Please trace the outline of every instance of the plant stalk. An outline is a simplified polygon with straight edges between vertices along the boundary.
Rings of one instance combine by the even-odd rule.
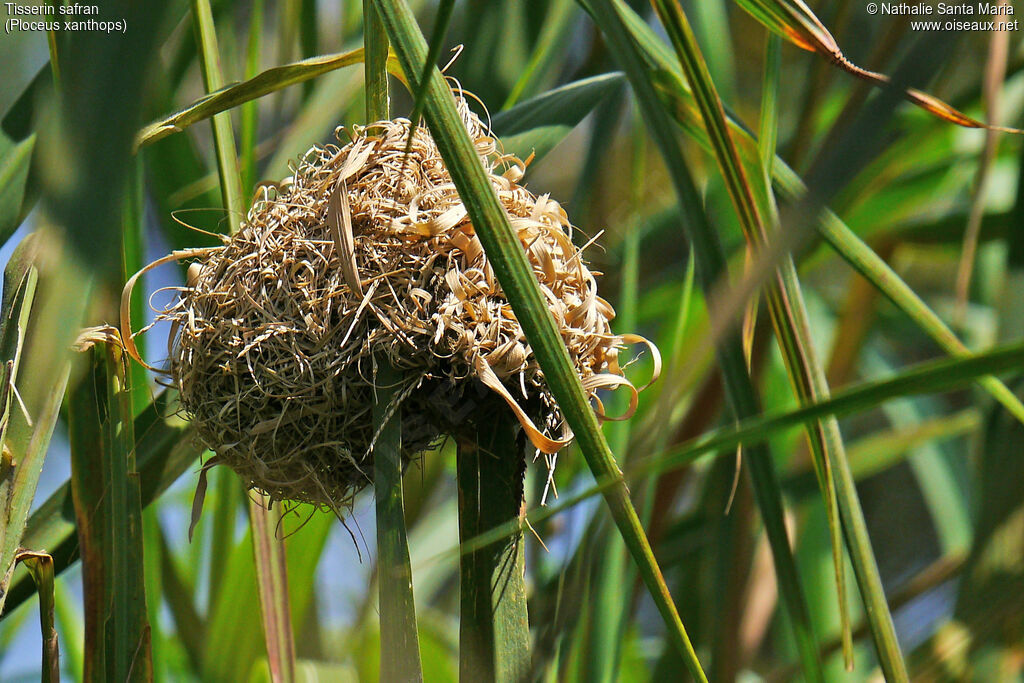
[[[457,457],[460,540],[469,540],[483,532],[513,520],[519,521],[512,533],[485,546],[462,553],[460,557],[460,681],[494,681],[512,683],[528,679],[531,667],[529,627],[526,598],[524,541],[523,537],[525,450],[529,445],[523,434],[516,435],[514,419],[509,415],[490,415],[475,425],[475,437],[459,439]]]
[[[373,449],[378,559],[378,578],[381,646],[380,651],[380,680],[385,681],[423,681],[421,667],[411,567],[405,519],[402,477],[401,436],[402,423],[400,411],[393,409],[403,374],[382,358],[375,373],[374,433],[377,438]]]
[[[382,354],[376,358],[373,420],[375,443],[373,448],[378,560],[378,601],[380,613],[380,679],[384,681],[423,681],[412,577],[404,506],[403,467],[401,452],[402,419],[400,410],[393,406],[402,383],[402,373]],[[378,13],[371,0],[363,0],[364,71],[367,124],[391,118],[387,69],[388,39]]]

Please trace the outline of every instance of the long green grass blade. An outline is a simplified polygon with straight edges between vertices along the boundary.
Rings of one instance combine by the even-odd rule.
[[[422,681],[423,677],[404,507],[403,466],[401,450],[402,422],[398,390],[402,383],[402,373],[392,365],[390,359],[382,354],[376,358],[373,421],[375,441],[373,452],[377,539],[378,603],[380,614],[380,636],[381,642],[380,675],[383,680]],[[371,0],[363,0],[366,100],[366,123],[390,119],[390,102],[387,74],[388,39],[379,15]]]
[[[439,0],[438,6],[426,55],[419,71],[419,76],[416,80],[417,85],[413,89],[413,109],[410,119],[417,126],[423,110],[427,84],[429,83],[429,75],[436,66],[452,17],[455,4],[454,0]],[[410,134],[410,142],[412,139],[412,134]]]
[[[3,285],[2,318],[0,325],[0,360],[3,364],[0,372],[0,444],[3,449],[0,476],[0,510],[6,510],[14,494],[15,472],[16,462],[8,445],[8,432],[12,419],[12,410],[17,410],[18,406],[14,396],[25,336],[38,280],[38,272],[32,261],[36,239],[31,237],[23,241],[15,251],[5,269]],[[0,550],[6,546],[11,518],[0,517]],[[0,579],[0,591],[6,590],[7,582]],[[0,597],[0,607],[4,598]]]
[[[49,28],[46,32],[50,67],[55,85],[59,90],[61,86],[61,78],[60,59],[58,53],[58,32]],[[61,4],[60,0],[48,0],[49,11],[56,13]]]
[[[122,219],[121,263],[120,282],[124,282],[133,274],[143,268],[145,255],[145,199],[144,195],[141,158],[135,157],[128,175]],[[150,393],[148,389],[148,380],[145,368],[138,364],[133,364],[129,367],[133,417],[141,413],[150,402]],[[144,311],[144,304],[141,298],[132,300],[130,310],[131,328],[137,330],[145,326]],[[135,341],[140,352],[145,356],[146,348],[145,339],[140,338]]]
[[[31,235],[23,240],[14,251],[4,270],[0,327],[0,353],[5,364],[10,364],[9,373],[11,382],[16,378],[21,365],[21,358],[39,278],[35,261],[39,237]],[[0,425],[5,429],[9,422],[5,419]],[[7,409],[5,398],[5,418]]]
[[[251,99],[240,106],[240,136],[242,187],[247,188],[253,187],[257,181],[256,149],[259,119],[258,103]],[[261,42],[263,31],[263,0],[255,0],[251,4],[245,60],[245,81],[250,81],[258,75],[261,55]]]
[[[11,399],[20,375],[22,349],[34,303],[38,274],[35,263],[35,237],[29,236],[9,260],[4,276],[3,318],[0,330],[0,348],[3,354],[4,409],[0,426],[3,436],[0,479],[0,573],[0,611],[4,608],[18,553],[23,546],[22,539],[47,449],[53,432],[70,369],[65,362],[60,365],[54,377],[55,385],[47,387],[41,394],[39,403],[26,401],[27,409],[33,413],[32,418]]]
[[[294,679],[295,651],[292,630],[285,550],[283,541],[276,536],[281,517],[280,508],[272,511],[270,500],[264,496],[249,499],[249,516],[266,649],[272,678],[276,682],[290,683]],[[237,153],[229,112],[214,114],[212,123],[222,197],[231,233],[236,232],[245,215]],[[193,20],[199,46],[199,54],[205,86],[208,92],[216,92],[223,87],[216,33],[208,0],[192,0]],[[230,502],[217,514],[228,520],[232,514],[233,507]],[[228,478],[224,487],[237,486],[237,482]]]
[[[241,509],[242,498],[237,479],[231,471],[223,467],[209,474],[211,480],[211,492],[208,496],[210,505],[205,520],[207,533],[202,540],[209,544],[209,563],[208,570],[209,596],[208,602],[212,604],[218,597],[225,577],[221,568],[225,564],[234,543],[239,510]]]
[[[781,65],[781,39],[773,34],[766,38],[764,58],[761,105],[758,133],[758,147],[762,167],[766,177],[766,183],[770,183],[777,146]]]
[[[227,213],[231,232],[236,232],[238,223],[244,218],[245,210],[236,147],[230,115],[223,111],[212,115],[212,123],[218,171],[224,208]],[[204,85],[208,93],[217,93],[223,86],[219,52],[213,17],[208,0],[191,0],[192,15]],[[217,95],[211,94],[203,102],[216,101]],[[230,106],[240,104],[242,100],[233,102]],[[229,88],[221,97],[233,91]],[[181,121],[175,121],[174,125],[180,125]]]
[[[183,421],[173,415],[174,392],[164,392],[137,418],[134,423],[136,464],[139,471],[142,505],[149,505],[165,491],[197,458],[201,450]],[[54,558],[55,571],[59,574],[78,559],[75,515],[73,505],[70,482],[66,482],[33,512],[26,525],[22,545],[29,548],[46,548]],[[6,616],[33,593],[29,576],[20,576],[12,585],[2,617]]]
[[[853,267],[870,282],[946,351],[955,357],[964,358],[970,357],[971,352],[939,317],[899,276],[887,263],[855,234],[831,211],[826,210],[821,215],[818,229],[823,238]],[[1024,422],[1024,404],[996,377],[980,377],[977,381],[989,394],[1019,420]],[[805,187],[796,175],[788,169],[776,180],[781,190],[795,199],[803,195]]]
[[[73,676],[80,677],[83,668],[84,656],[82,645],[84,638],[84,622],[80,608],[80,599],[70,591],[65,582],[54,582],[54,609],[59,637],[63,645],[61,649],[64,670],[70,672]]]
[[[524,544],[521,530],[506,542],[463,557],[460,566],[460,679],[468,680],[518,681],[528,677],[530,669],[529,624],[526,605]],[[460,443],[458,453],[460,538],[474,535],[482,528],[500,523],[520,514],[523,493],[520,450],[512,436],[511,423],[499,418],[489,427],[478,429],[477,443]],[[414,105],[410,118],[417,126],[424,107],[430,82],[454,8],[454,0],[442,0],[439,6],[425,60],[413,91]],[[384,635],[382,627],[382,657],[386,657]],[[414,130],[407,144],[411,148]],[[382,660],[382,676],[386,673]]]
[[[114,283],[115,287],[143,268],[145,257],[145,203],[142,155],[136,155],[128,172],[122,212],[121,269],[120,278]],[[152,529],[157,523],[155,509],[143,513],[140,495],[138,512],[142,528],[143,557],[142,562],[147,612],[146,619],[149,629],[149,644],[154,678],[166,677],[165,652],[166,636],[160,624],[160,610],[162,606],[161,583],[159,575],[159,564],[155,562],[155,540],[152,536]],[[127,388],[130,393],[131,421],[145,409],[151,400],[146,369],[139,364],[132,363],[127,366]],[[139,298],[132,301],[129,311],[132,329],[140,329],[145,325],[143,300]],[[136,338],[140,353],[146,356],[146,338]],[[137,488],[137,481],[132,484]]]
[[[173,647],[173,639],[161,621],[161,612],[164,606],[164,596],[162,576],[162,568],[159,561],[159,506],[154,506],[147,510],[142,503],[140,490],[140,506],[142,521],[143,570],[147,610],[147,620],[150,626],[150,648],[152,656],[154,679],[163,679],[170,675],[168,663],[170,659],[167,648]]]
[[[31,173],[31,154],[28,148],[21,147],[31,140],[33,152],[37,136],[32,126],[42,102],[49,101],[53,94],[53,81],[49,65],[42,66],[31,81],[0,119],[0,243],[6,243],[17,228],[35,205],[39,195],[39,183],[35,173]]]
[[[378,576],[381,646],[380,672],[382,680],[423,681],[408,541],[407,537],[402,479],[401,434],[401,417],[394,405],[403,375],[386,361],[378,365],[375,377],[374,431],[376,435],[374,459],[378,560]]]
[[[965,358],[945,359],[920,364],[889,379],[863,383],[834,393],[829,399],[782,414],[768,415],[741,422],[736,429],[705,436],[670,450],[665,454],[653,457],[650,464],[662,460],[661,465],[674,466],[691,461],[699,455],[731,448],[788,427],[795,426],[824,415],[832,414],[838,417],[873,408],[892,398],[948,391],[984,375],[1019,370],[1019,365],[1024,358],[1024,343],[1001,347]]]
[[[14,465],[10,499],[4,504],[2,527],[7,532],[0,548],[0,562],[4,576],[0,603],[8,598],[9,560],[24,542],[22,538],[42,464],[57,419],[70,371],[70,345],[92,300],[94,274],[103,283],[115,278],[119,269],[121,200],[132,134],[137,127],[143,99],[140,92],[143,76],[155,51],[157,29],[164,6],[113,2],[104,9],[133,27],[121,40],[113,41],[98,32],[84,32],[61,44],[66,50],[61,63],[63,83],[89,83],[89,87],[64,87],[59,98],[51,99],[53,116],[35,157],[47,165],[37,174],[30,173],[29,186],[36,175],[46,202],[45,211],[37,215],[36,227],[49,276],[34,307],[31,346],[27,346],[20,374],[31,381],[20,381],[19,391],[34,426],[30,428],[19,410],[12,413],[7,446]],[[111,107],[111,93],[125,99]],[[8,132],[20,140],[23,133]]]
[[[83,564],[83,582],[85,622],[84,675],[85,680],[151,680],[153,673],[143,568],[141,493],[136,466],[128,359],[113,328],[92,328],[79,338],[79,346],[86,359],[87,374],[69,396],[69,429],[72,459],[72,488],[77,524],[77,533]]]
[[[504,151],[526,160],[532,153],[535,161],[543,157],[552,149],[599,104],[625,82],[620,73],[609,73],[583,79],[548,91],[497,114],[492,119],[492,129],[501,138]]]
[[[7,241],[20,224],[27,185],[32,155],[35,145],[35,134],[30,136],[24,140],[16,142],[7,137],[6,133],[0,132],[0,243]]]
[[[509,109],[526,97],[534,96],[539,85],[549,77],[554,62],[559,53],[568,49],[571,39],[567,34],[571,28],[577,12],[577,8],[573,0],[553,0],[549,4],[543,27],[527,63],[502,106],[503,111]]]
[[[907,427],[898,427],[872,434],[850,442],[848,453],[855,479],[860,482],[867,478],[885,471],[905,460],[917,450],[926,447],[939,447],[944,442],[975,433],[981,425],[981,414],[973,407],[952,414],[926,419]],[[797,500],[809,497],[817,491],[816,483],[809,481],[815,476],[810,472],[801,471],[788,477],[784,483],[784,489]]]
[[[690,440],[660,453],[637,460],[628,467],[625,474],[629,479],[661,472],[693,462],[702,455],[733,452],[737,446],[760,442],[785,429],[794,427],[830,414],[839,417],[877,408],[882,403],[895,398],[948,391],[959,388],[981,376],[1008,373],[1020,374],[1024,356],[1024,342],[1001,347],[966,358],[946,359],[924,363],[888,379],[867,382],[835,392],[827,400],[790,411],[760,415],[749,418],[732,427],[721,429]],[[575,495],[563,499],[559,504],[531,511],[528,515],[530,523],[539,523],[616,485],[616,479],[607,479]],[[469,550],[503,537],[513,530],[509,524],[462,543],[458,548],[438,554],[436,560]]]
[[[271,68],[244,82],[214,89],[211,93],[178,112],[147,125],[137,135],[136,144],[140,146],[146,145],[219,113],[295,84],[307,81],[340,68],[362,63],[364,51],[360,48],[342,53],[320,56],[281,66]]]
[[[770,199],[759,208],[749,179],[768,180],[763,171],[764,158],[774,156],[774,148],[761,151],[762,166],[745,171],[734,143],[721,102],[686,17],[675,0],[653,0],[653,4],[668,32],[698,105],[714,151],[736,209],[749,247],[757,250],[769,239],[765,215],[777,222],[775,208]],[[768,298],[772,321],[792,384],[801,400],[812,402],[829,392],[823,371],[815,356],[800,285],[792,259],[786,257],[769,285]],[[850,631],[846,601],[838,507],[831,470],[845,461],[842,439],[835,418],[828,418],[807,430],[824,499],[832,541],[833,561],[843,633]],[[852,667],[852,646],[845,649],[848,667]],[[866,550],[873,564],[873,554],[869,544]],[[895,636],[890,620],[887,635]],[[767,188],[761,188],[761,196],[768,196]],[[893,670],[893,665],[883,664],[884,669]],[[866,548],[858,546],[856,552]]]
[[[246,680],[263,654],[264,649],[255,566],[253,560],[252,535],[250,531],[232,550],[226,564],[219,568],[233,580],[225,583],[217,602],[208,611],[206,622],[207,639],[203,646],[203,661],[200,680],[223,681]],[[336,519],[333,515],[316,511],[303,505],[285,516],[277,533],[288,539],[287,570],[291,623],[301,623],[309,610],[315,584],[317,566],[321,562],[328,535]]]
[[[161,228],[161,233],[173,247],[179,249],[214,243],[214,239],[203,235],[182,225],[174,217],[185,218],[188,224],[210,232],[221,232],[219,224],[224,214],[215,173],[210,171],[206,160],[199,152],[190,135],[177,135],[166,138],[138,152],[145,160],[146,190],[153,203],[155,217]],[[171,93],[155,87],[154,95],[159,101],[152,106],[160,111],[169,110],[172,106]],[[196,183],[195,178],[205,179],[202,184]]]
[[[275,683],[289,683],[295,680],[295,646],[291,623],[290,600],[285,552],[283,540],[277,536],[282,518],[281,504],[272,508],[270,498],[252,492],[250,496],[258,496],[249,507],[253,544],[253,557],[256,569],[263,627],[267,649],[271,680]]]
[[[237,479],[224,468],[214,474],[211,518],[212,528],[210,549],[210,585],[211,603],[218,595],[223,575],[218,568],[224,564],[232,544],[239,500]],[[230,232],[235,231],[244,215],[244,208],[236,147],[229,113],[222,112],[212,116],[212,125],[222,205],[227,217],[227,226]],[[215,92],[223,87],[218,44],[211,8],[206,0],[196,0],[191,3],[193,29],[196,37],[197,51],[205,88],[209,92]],[[265,547],[257,543],[256,548]]]
[[[316,0],[301,0],[299,11],[299,40],[302,56],[312,56],[320,53],[318,30],[321,23]]]
[[[524,252],[483,170],[471,141],[457,113],[453,97],[441,74],[435,69],[430,76],[425,99],[425,113],[428,125],[505,294],[523,328],[548,382],[594,474],[598,479],[619,478],[620,484],[607,491],[606,500],[646,584],[666,624],[671,640],[683,655],[693,676],[701,680],[705,678],[643,532],[618,468],[598,425],[547,305],[537,285]],[[405,1],[397,0],[393,2],[376,2],[405,74],[415,74],[426,58],[426,43]]]
[[[829,399],[782,414],[762,416],[739,424],[735,430],[728,430],[705,436],[670,450],[665,454],[653,457],[650,464],[662,461],[658,466],[675,466],[692,460],[702,454],[723,450],[827,414],[842,416],[874,408],[886,401],[900,397],[948,391],[986,374],[1019,370],[1019,364],[1024,357],[1024,343],[999,348],[963,359],[944,359],[921,364],[890,379],[868,382],[834,393]]]
[[[194,603],[194,587],[187,584],[175,562],[162,528],[157,527],[156,551],[159,556],[162,592],[175,625],[176,632],[185,651],[194,674],[199,675],[202,670],[202,656],[204,644],[206,640],[206,625],[200,617]]]
[[[363,0],[363,32],[365,107],[367,123],[390,118],[390,94],[387,76],[387,62],[389,51],[387,37],[379,16],[373,5],[372,0]]]
[[[627,551],[621,539],[608,524],[605,515],[596,515],[590,527],[594,557],[593,604],[587,612],[588,618],[580,620],[585,643],[583,657],[583,675],[588,681],[616,681],[621,656],[623,639],[628,627],[629,610],[633,602],[633,592],[621,588],[636,581],[629,571]],[[636,225],[630,225],[624,239],[620,298],[616,306],[616,328],[624,331],[637,329],[636,313],[639,295],[640,253],[640,231]],[[632,138],[632,156],[630,184],[630,200],[634,211],[640,212],[645,172],[645,146],[640,124],[635,124]],[[629,453],[631,421],[609,423],[605,428],[611,452]],[[625,396],[615,396],[614,414],[622,414],[625,407]],[[628,357],[622,356],[620,362],[628,362]]]
[[[726,271],[722,250],[703,210],[702,202],[683,156],[669,115],[657,97],[647,69],[622,20],[620,3],[603,0],[586,0],[585,5],[608,40],[629,78],[649,131],[661,152],[681,205],[687,216],[684,226],[697,260],[697,275],[706,293],[712,291]],[[753,484],[771,546],[781,595],[787,607],[798,648],[805,665],[805,675],[814,680],[821,680],[822,674],[808,609],[792,554],[783,516],[781,494],[767,445],[754,443],[746,451]],[[724,379],[731,408],[738,420],[758,414],[757,395],[748,371],[743,351],[738,337],[731,335],[717,349],[718,360]]]
[[[959,356],[970,355],[967,348],[933,310],[900,278],[898,274],[832,211],[825,209],[817,215],[817,230],[839,255],[867,279],[901,311],[950,354]],[[678,124],[697,142],[709,150],[711,146],[688,87],[675,71],[671,53],[635,12],[623,7],[621,15],[633,39],[655,74],[673,74],[672,82],[680,87],[658,88],[658,94],[670,99],[669,111]],[[798,202],[808,190],[799,175],[777,156],[773,164],[773,184],[784,201]],[[1024,404],[997,379],[984,377],[977,380],[983,388],[1020,420],[1024,422]],[[758,146],[752,134],[734,118],[730,117],[730,125],[741,157],[756,158]]]

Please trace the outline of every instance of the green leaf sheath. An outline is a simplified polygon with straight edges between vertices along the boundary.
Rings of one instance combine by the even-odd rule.
[[[116,343],[98,340],[82,354],[89,371],[69,396],[69,428],[72,458],[72,489],[83,568],[83,588],[85,604],[85,644],[84,679],[89,680],[151,681],[153,675],[143,570],[141,492],[135,457],[131,394],[127,382],[127,358]]]
[[[530,632],[527,614],[523,528],[519,524],[512,533],[486,546],[463,552],[460,558],[460,680],[511,683],[528,679],[531,671],[530,648]],[[516,435],[516,424],[510,415],[488,415],[476,428],[476,440],[463,436],[458,443],[457,467],[460,539],[470,539],[482,532],[513,520],[520,521],[523,511],[523,482],[528,444],[522,434]]]
[[[403,469],[401,451],[401,413],[394,407],[402,377],[401,373],[382,358],[375,375],[374,432],[377,436],[373,449],[378,558],[378,579],[381,643],[381,680],[410,681],[424,680],[421,668],[415,604],[405,516],[402,479]]]

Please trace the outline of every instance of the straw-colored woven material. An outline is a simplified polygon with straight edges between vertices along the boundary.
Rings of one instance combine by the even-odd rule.
[[[407,156],[410,121],[400,119],[352,129],[348,143],[313,147],[302,158],[291,176],[275,187],[263,187],[240,230],[220,247],[200,251],[178,300],[159,317],[173,322],[169,368],[184,410],[205,443],[249,484],[275,499],[298,500],[339,508],[372,479],[374,364],[385,359],[404,374],[399,400],[405,458],[497,410],[512,410],[538,451],[554,454],[570,437],[519,325],[497,281],[436,146],[426,129],[418,128]],[[562,207],[546,195],[536,196],[517,183],[526,167],[520,160],[500,153],[490,132],[461,100],[459,106],[483,164],[532,265],[586,390],[592,395],[601,387],[631,386],[621,375],[616,353],[629,338],[611,334],[612,307],[598,296],[594,277],[571,240],[572,227]]]

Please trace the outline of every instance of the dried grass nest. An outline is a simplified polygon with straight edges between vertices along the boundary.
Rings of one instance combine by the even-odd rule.
[[[352,127],[347,143],[311,147],[281,184],[262,186],[240,230],[217,247],[176,252],[150,265],[193,257],[187,285],[157,319],[171,321],[169,376],[179,391],[182,409],[204,443],[251,486],[275,500],[304,501],[338,510],[372,480],[373,410],[375,363],[386,358],[404,377],[391,410],[401,410],[403,455],[407,461],[445,435],[458,435],[476,420],[493,418],[495,410],[513,410],[526,435],[553,467],[553,454],[572,439],[521,329],[497,281],[433,139],[425,128],[418,128],[407,156],[410,121],[398,119]],[[637,390],[623,376],[617,358],[620,348],[642,338],[611,333],[612,306],[598,296],[595,278],[571,239],[573,229],[562,207],[546,195],[536,196],[519,184],[526,164],[502,152],[488,128],[459,97],[460,112],[493,185],[528,256],[583,383],[602,419],[598,388],[627,387],[634,410]],[[141,362],[127,329],[127,349]],[[138,274],[126,285],[125,305]],[[344,128],[334,133],[341,143]]]

